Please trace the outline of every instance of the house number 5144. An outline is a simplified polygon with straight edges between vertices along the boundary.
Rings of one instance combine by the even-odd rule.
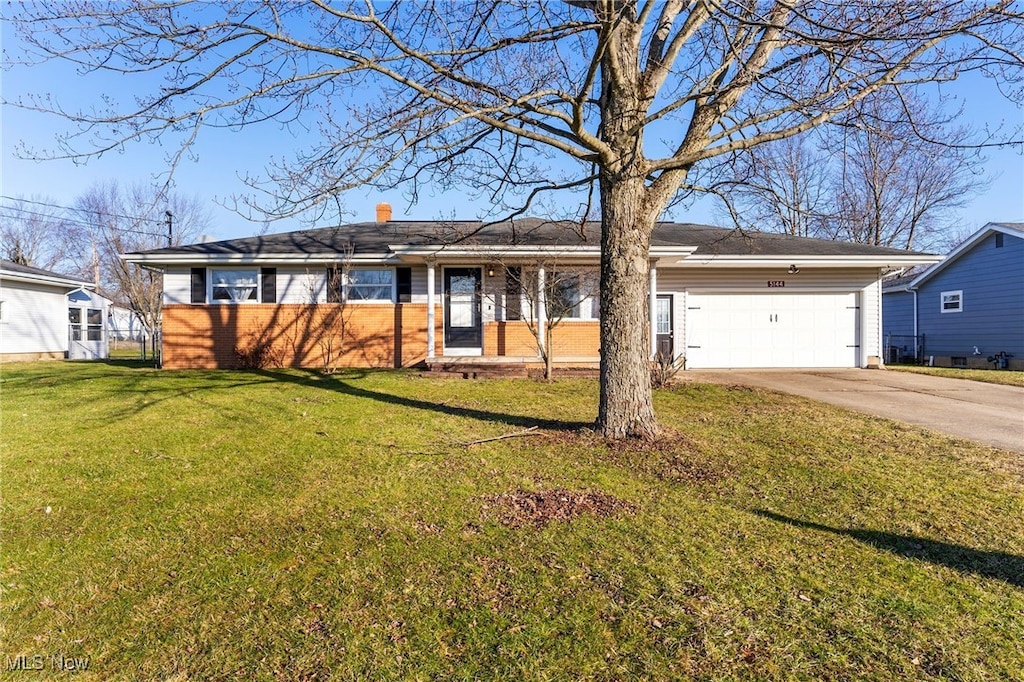
[[[779,288],[785,286],[785,280],[768,280],[767,282],[768,288]]]

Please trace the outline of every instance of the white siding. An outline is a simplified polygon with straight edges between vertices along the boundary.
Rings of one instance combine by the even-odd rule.
[[[744,269],[722,268],[673,268],[658,266],[658,288],[661,293],[668,293],[681,291],[716,290],[776,291],[768,288],[768,281],[783,281],[785,286],[777,289],[778,293],[796,290],[859,290],[877,283],[879,273],[876,268],[849,268],[845,269],[803,268],[798,274],[790,275],[785,268],[758,268]]]
[[[327,266],[312,266],[310,267],[281,267],[277,268],[276,282],[278,302],[288,304],[304,304],[312,302],[326,303]]]
[[[165,305],[170,304],[187,304],[191,302],[191,269],[187,267],[182,268],[176,267],[165,269],[163,281],[163,302]]]
[[[867,364],[867,357],[874,356],[881,358],[882,354],[882,332],[881,295],[880,272],[876,271],[877,279],[862,290],[860,300],[864,330],[862,334],[862,366]]]
[[[66,352],[68,345],[68,311],[67,288],[5,281],[0,284],[0,298],[3,302],[2,320],[0,324],[0,354]]]

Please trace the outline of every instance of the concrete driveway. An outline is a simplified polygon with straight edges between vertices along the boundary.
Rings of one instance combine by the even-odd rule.
[[[692,370],[684,374],[692,380],[755,386],[806,397],[861,412],[919,425],[940,432],[1024,454],[1024,388],[894,371],[849,369],[845,370]]]

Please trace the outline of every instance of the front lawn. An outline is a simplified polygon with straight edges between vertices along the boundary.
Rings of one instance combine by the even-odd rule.
[[[1024,387],[1024,371],[955,368],[941,367],[933,367],[918,365],[886,365],[887,369],[942,377],[964,379],[996,384]]]
[[[301,372],[170,372],[130,363],[48,363],[2,368],[2,636],[5,672],[39,661],[47,677],[87,680],[333,679],[1019,679],[1024,673],[1024,469],[1019,456],[790,396],[738,387],[688,383],[656,394],[659,416],[669,432],[660,446],[606,444],[585,429],[596,411],[597,387],[594,381],[438,380],[400,372],[356,372],[327,377]],[[61,673],[61,663],[87,660],[87,670]],[[535,427],[528,435],[465,445]]]

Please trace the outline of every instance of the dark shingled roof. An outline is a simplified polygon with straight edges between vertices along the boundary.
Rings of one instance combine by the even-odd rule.
[[[489,246],[525,245],[546,246],[600,245],[600,222],[578,223],[525,219],[485,226],[480,221],[394,221],[383,223],[361,223],[165,248],[142,252],[152,256],[173,255],[217,256],[240,255],[314,255],[340,253],[351,247],[353,254],[386,254],[390,245],[425,246],[451,244]],[[652,236],[651,246],[673,247],[697,247],[696,255],[772,256],[777,255],[812,256],[861,256],[908,255],[904,250],[770,233],[764,233],[684,223],[657,223]]]

